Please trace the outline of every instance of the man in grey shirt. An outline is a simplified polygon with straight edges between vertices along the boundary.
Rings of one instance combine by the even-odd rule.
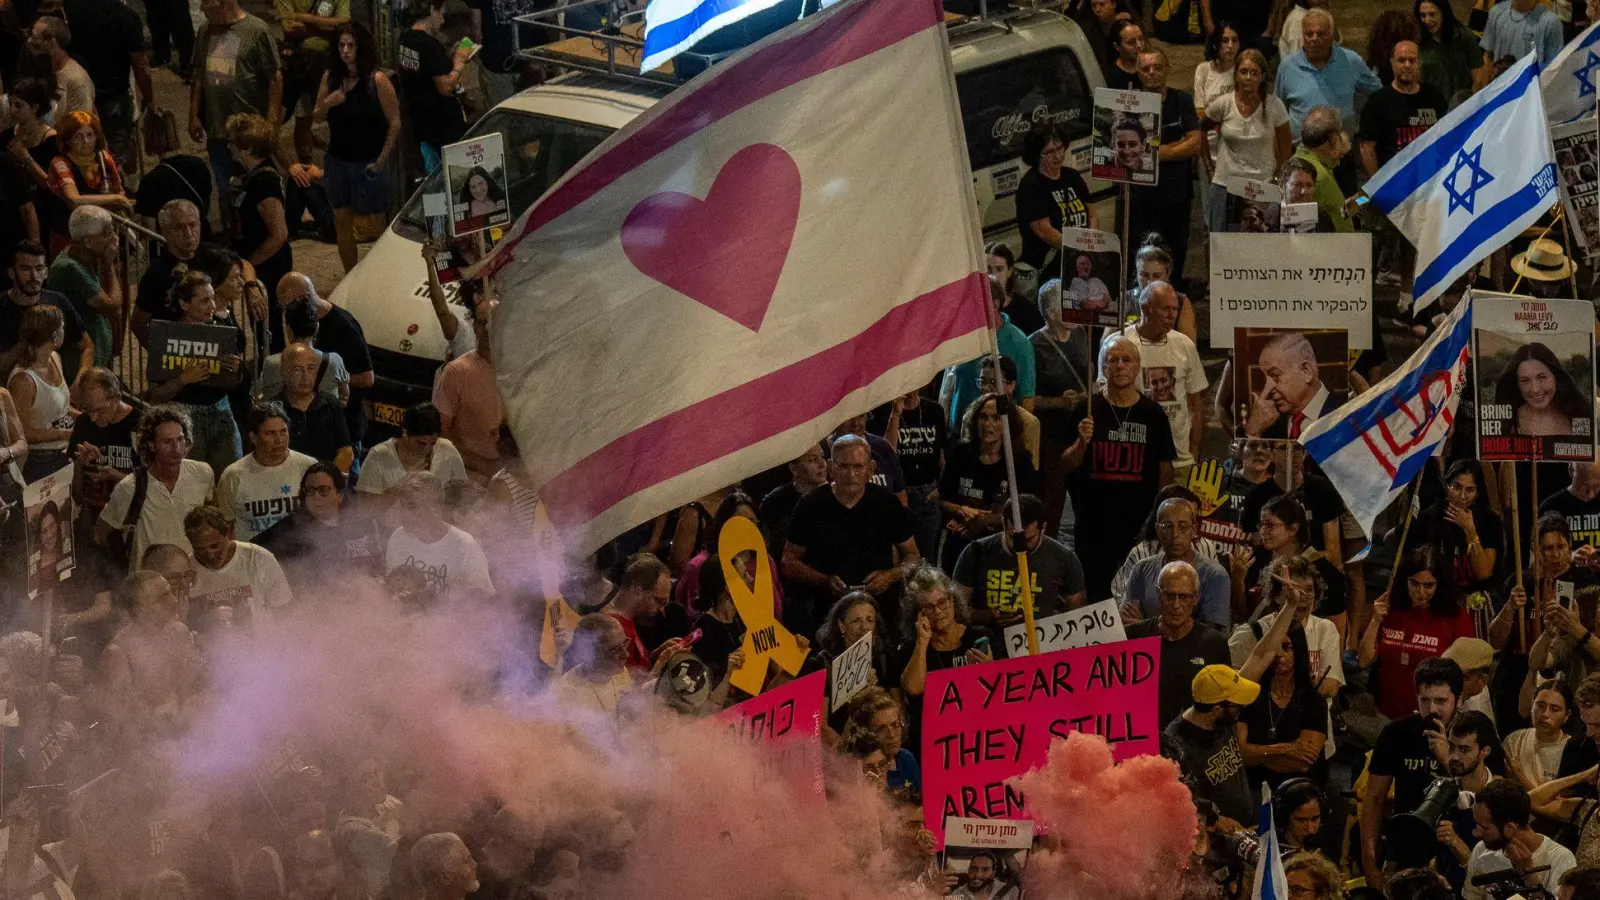
[[[1022,601],[1016,555],[1019,549],[1006,531],[970,543],[958,557],[953,578],[967,595],[972,611],[972,623],[1000,629],[1023,622]],[[1073,551],[1043,533],[1047,514],[1044,502],[1035,495],[1023,494],[1019,499],[1024,528],[1023,539],[1026,549],[1036,617],[1048,616],[1082,606],[1086,599],[1086,587],[1081,564]],[[1010,511],[1005,514],[1009,531]]]
[[[281,121],[283,81],[277,44],[267,23],[243,11],[236,0],[202,0],[202,9],[207,21],[196,52],[190,92],[190,136],[195,142],[205,141],[218,192],[216,197],[225,227],[233,212],[229,179],[235,165],[227,147],[226,121],[233,115],[243,113],[258,115],[275,124]]]

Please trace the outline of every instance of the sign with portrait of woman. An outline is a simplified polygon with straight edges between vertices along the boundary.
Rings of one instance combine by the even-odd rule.
[[[23,498],[25,516],[28,568],[28,588],[30,598],[69,578],[74,567],[72,488],[74,466],[70,464],[25,486]]]
[[[1095,178],[1144,186],[1155,186],[1158,181],[1158,157],[1161,129],[1161,95],[1140,91],[1122,91],[1097,87],[1094,92],[1093,136],[1091,173]]]
[[[502,134],[493,133],[443,147],[445,185],[451,237],[458,237],[509,224],[511,217]]]
[[[1593,306],[1585,301],[1473,292],[1473,358],[1477,381],[1477,419],[1479,458],[1485,460],[1592,461],[1595,457],[1594,413],[1595,401]]]

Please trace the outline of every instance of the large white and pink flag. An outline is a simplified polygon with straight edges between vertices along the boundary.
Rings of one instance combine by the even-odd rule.
[[[507,414],[532,479],[573,549],[591,549],[636,524],[751,474],[797,457],[846,418],[925,384],[939,368],[976,357],[987,347],[988,302],[975,201],[939,0],[846,0],[748,48],[677,91],[606,141],[523,215],[482,268],[494,272],[502,300],[494,324],[494,357]]]

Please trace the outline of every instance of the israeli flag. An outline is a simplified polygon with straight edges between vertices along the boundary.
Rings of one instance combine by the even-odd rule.
[[[1271,788],[1263,782],[1261,792],[1261,803],[1259,812],[1258,839],[1260,853],[1255,872],[1251,899],[1256,900],[1289,900],[1289,892],[1286,875],[1283,864],[1281,848],[1276,832],[1272,804]]]
[[[717,30],[777,5],[783,0],[649,0],[645,12],[644,57],[639,68],[641,72],[653,70],[694,45]]]
[[[1370,539],[1376,517],[1406,488],[1444,441],[1456,416],[1459,401],[1466,384],[1470,351],[1472,295],[1469,291],[1447,319],[1400,368],[1337,410],[1313,422],[1299,439],[1338,491],[1346,505]]]
[[[1600,38],[1600,23],[1596,23],[1584,31],[1565,47],[1549,64],[1540,76],[1547,120],[1550,125],[1565,124],[1595,113],[1598,87],[1600,83]]]
[[[1396,154],[1365,186],[1364,191],[1416,247],[1415,309],[1423,309],[1467,269],[1505,244],[1556,203],[1557,175],[1545,118],[1537,61],[1531,53]]]

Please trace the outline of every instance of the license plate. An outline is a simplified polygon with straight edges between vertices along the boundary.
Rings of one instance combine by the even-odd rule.
[[[372,419],[377,422],[399,427],[403,425],[404,408],[396,405],[373,402],[372,407]]]

